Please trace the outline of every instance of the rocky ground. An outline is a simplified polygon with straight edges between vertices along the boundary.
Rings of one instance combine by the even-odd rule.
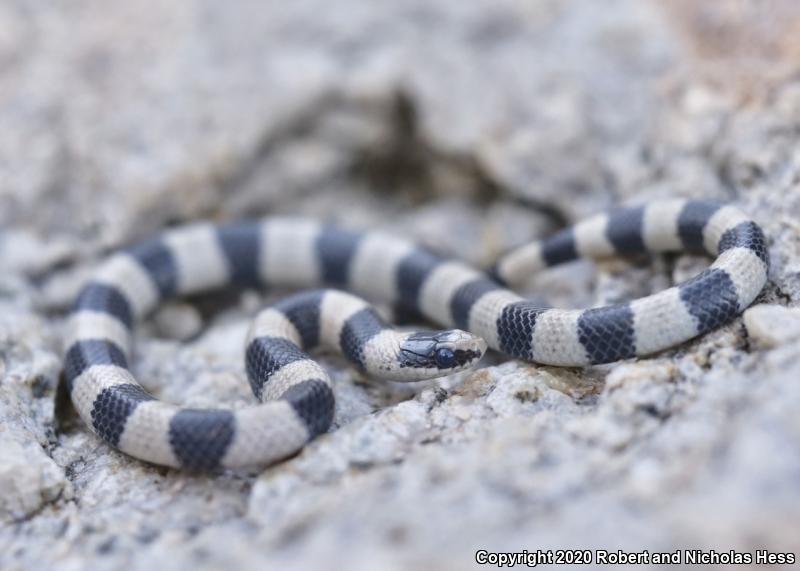
[[[502,0],[377,3],[156,1],[51,3],[8,0],[0,3],[0,496],[0,569],[250,567],[385,569],[461,569],[470,564],[476,551],[576,547],[670,550],[685,548],[800,551],[800,194],[800,81],[795,67],[800,11],[793,2],[693,2]],[[325,360],[336,381],[335,427],[294,458],[261,472],[198,476],[147,466],[111,450],[88,431],[59,391],[61,337],[66,309],[92,268],[111,249],[169,225],[200,218],[225,220],[274,212],[305,213],[360,227],[387,227],[483,265],[510,246],[544,234],[613,203],[637,203],[668,195],[717,198],[737,203],[765,227],[773,263],[768,288],[743,318],[694,342],[655,357],[583,370],[561,369],[488,359],[485,368],[418,387],[378,385],[359,378],[332,357]],[[212,296],[167,305],[138,330],[136,372],[148,389],[166,400],[200,406],[251,401],[241,361],[247,321],[268,297],[252,291],[242,296]],[[691,276],[709,262],[683,256],[638,263],[579,264],[536,276],[529,287],[563,306],[588,306],[640,296]]]

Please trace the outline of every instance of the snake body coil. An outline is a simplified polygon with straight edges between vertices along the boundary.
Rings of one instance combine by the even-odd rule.
[[[669,200],[594,216],[543,241],[522,247],[504,257],[490,275],[457,261],[440,257],[407,241],[380,233],[357,233],[307,220],[278,218],[220,226],[200,224],[179,228],[111,256],[80,293],[67,330],[65,375],[71,398],[83,419],[107,442],[128,454],[158,464],[199,469],[269,463],[298,451],[309,439],[329,428],[334,404],[328,376],[301,351],[321,343],[340,349],[362,371],[404,381],[445,374],[474,364],[488,346],[513,357],[550,365],[577,366],[608,362],[653,353],[685,341],[730,321],[753,301],[766,283],[769,259],[760,227],[733,207],[702,201]],[[389,329],[363,301],[342,292],[322,291],[302,294],[266,310],[256,320],[248,340],[247,367],[252,389],[263,404],[245,409],[185,409],[156,400],[139,385],[128,369],[133,325],[166,298],[232,286],[288,286],[306,288],[328,283],[378,301],[414,309],[432,321],[459,330],[405,335]],[[703,252],[717,258],[707,270],[679,285],[639,300],[586,310],[551,309],[524,299],[500,284],[515,284],[536,270],[576,259],[670,251]]]

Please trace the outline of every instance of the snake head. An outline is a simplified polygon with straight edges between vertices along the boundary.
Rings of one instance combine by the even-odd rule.
[[[444,331],[418,332],[408,335],[401,343],[398,358],[400,366],[409,380],[420,380],[442,376],[474,366],[480,359],[486,351],[487,344],[482,338],[461,330],[446,330]]]

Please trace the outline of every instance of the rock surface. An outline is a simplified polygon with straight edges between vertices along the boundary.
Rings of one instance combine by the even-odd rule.
[[[793,65],[800,12],[790,1],[751,5],[725,1],[701,9],[691,2],[504,0],[379,3],[348,0],[334,8],[319,0],[285,3],[197,1],[49,4],[12,1],[0,4],[0,492],[0,569],[285,567],[463,569],[476,552],[571,547],[670,550],[685,548],[800,551],[800,454],[800,342],[797,313],[800,302],[800,83]],[[496,359],[481,369],[415,388],[365,383],[332,357],[324,359],[336,382],[335,428],[294,458],[264,471],[201,477],[148,466],[110,450],[87,430],[59,391],[60,341],[66,308],[102,254],[165,226],[202,217],[220,220],[287,211],[335,219],[353,226],[390,228],[482,265],[506,249],[616,202],[638,203],[666,195],[721,198],[737,203],[765,227],[773,262],[770,285],[743,318],[681,348],[647,359],[581,370],[540,367]],[[268,297],[251,292],[239,298],[207,297],[164,307],[137,333],[137,375],[149,390],[167,400],[199,406],[250,403],[240,353],[249,318]],[[529,288],[564,306],[587,306],[640,296],[691,276],[708,262],[685,256],[633,266],[619,262],[565,267],[536,277]]]

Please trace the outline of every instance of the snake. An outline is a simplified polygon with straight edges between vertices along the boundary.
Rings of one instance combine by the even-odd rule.
[[[546,238],[511,250],[489,269],[480,269],[385,231],[354,231],[323,221],[280,216],[226,223],[196,222],[168,229],[153,237],[111,253],[96,268],[81,289],[65,326],[64,373],[66,388],[79,415],[100,438],[123,453],[150,463],[191,470],[217,470],[270,464],[298,453],[310,440],[332,428],[335,404],[330,377],[307,353],[318,346],[339,352],[366,376],[410,383],[472,368],[489,349],[523,361],[552,366],[584,367],[654,354],[688,341],[731,321],[756,299],[768,280],[769,257],[764,234],[759,225],[734,206],[707,200],[668,198],[636,206],[623,206],[589,217]],[[189,408],[165,402],[149,394],[130,372],[134,326],[169,298],[231,288],[298,288],[296,293],[262,310],[252,322],[244,348],[246,373],[257,404],[238,408]],[[713,258],[711,265],[683,283],[638,299],[589,309],[561,309],[514,292],[535,272],[580,258],[596,260],[667,252],[704,254]],[[411,331],[392,328],[365,299],[416,312],[428,321],[452,329]]]

